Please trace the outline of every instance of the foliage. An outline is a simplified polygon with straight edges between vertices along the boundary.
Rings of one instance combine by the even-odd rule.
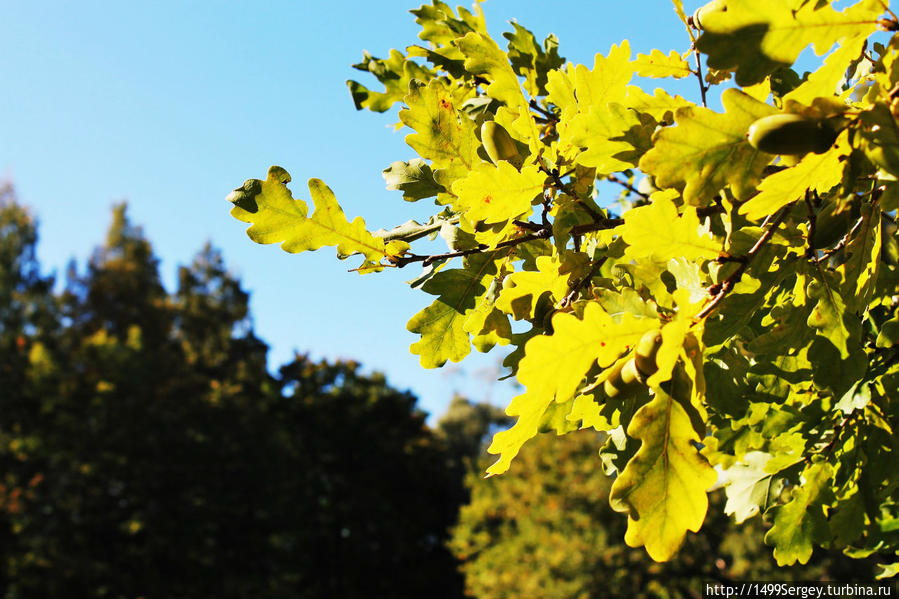
[[[227,269],[220,253],[207,244],[190,265],[179,268],[177,289],[169,294],[160,282],[154,250],[139,228],[129,223],[124,205],[116,207],[105,244],[95,252],[83,275],[71,268],[64,292],[53,294],[52,280],[41,276],[35,254],[36,226],[8,190],[0,203],[0,423],[0,590],[3,597],[358,597],[459,596],[462,588],[455,561],[443,545],[463,493],[460,477],[445,467],[454,454],[426,426],[413,396],[390,388],[381,375],[364,375],[355,362],[316,362],[299,355],[272,377],[267,370],[266,345],[253,335],[246,291]]]
[[[896,479],[899,372],[897,320],[899,168],[899,21],[883,0],[858,0],[839,10],[827,0],[732,0],[711,3],[693,18],[674,0],[675,13],[685,28],[683,48],[634,56],[626,40],[597,55],[592,66],[567,63],[552,35],[541,44],[520,24],[507,34],[506,52],[487,32],[479,4],[470,12],[435,1],[414,11],[424,43],[355,65],[385,85],[384,93],[350,82],[356,107],[384,111],[400,103],[399,123],[412,130],[405,140],[419,156],[390,164],[384,178],[410,202],[433,197],[438,209],[427,223],[408,222],[391,231],[369,234],[341,216],[316,243],[363,255],[360,273],[421,263],[426,270],[414,281],[436,300],[410,319],[408,328],[422,337],[411,348],[425,368],[461,360],[472,351],[506,346],[505,364],[526,388],[506,409],[518,422],[496,435],[489,451],[500,455],[489,474],[506,472],[521,447],[543,429],[560,433],[590,427],[610,434],[600,456],[617,475],[610,493],[611,507],[627,515],[626,541],[662,561],[672,558],[688,532],[698,530],[707,511],[706,491],[719,479],[725,483],[726,511],[742,521],[760,514],[774,525],[765,536],[779,565],[806,563],[816,546],[841,548],[853,556],[879,555],[888,576],[899,549],[899,486]],[[285,169],[273,166],[266,181],[250,180],[230,196],[235,217],[250,224],[250,236],[261,243],[284,242],[289,252],[313,247],[302,239],[317,220],[287,190]],[[767,116],[792,113],[806,120],[800,129],[823,132],[807,143],[790,143]],[[651,373],[629,368],[637,342],[649,330],[662,336]],[[695,100],[642,88],[656,79],[694,77],[699,85]],[[505,129],[516,146],[478,138],[485,120]],[[318,210],[338,210],[321,181],[309,182]],[[813,71],[800,75],[792,65],[807,46],[815,52]],[[449,251],[425,254],[419,248],[439,233]],[[747,132],[759,121],[768,125],[750,139]],[[630,390],[613,399],[605,388]],[[617,198],[608,191],[613,183],[624,188]],[[621,215],[605,208],[618,199]],[[721,109],[706,106],[720,96]]]
[[[724,512],[725,498],[721,489],[712,492],[703,535],[689,536],[677,556],[664,563],[655,563],[641,550],[628,548],[621,541],[627,524],[613,513],[608,501],[613,480],[605,474],[596,459],[599,432],[583,431],[560,438],[543,434],[524,447],[506,475],[485,479],[473,471],[466,480],[472,495],[470,503],[462,508],[451,542],[452,549],[463,563],[467,593],[481,599],[517,598],[535,596],[564,599],[597,597],[646,598],[696,598],[707,581],[774,580],[840,580],[871,581],[874,566],[871,560],[855,561],[835,551],[815,557],[808,565],[779,568],[762,541],[764,530],[758,519],[736,526]]]

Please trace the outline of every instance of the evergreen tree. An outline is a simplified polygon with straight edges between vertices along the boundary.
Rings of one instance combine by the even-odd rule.
[[[189,265],[178,270],[178,289],[170,295],[162,285],[152,245],[128,219],[125,205],[115,207],[106,243],[94,253],[84,274],[71,267],[67,287],[57,302],[50,292],[50,281],[40,278],[34,252],[34,224],[22,208],[4,203],[0,221],[6,223],[1,268],[4,296],[16,298],[3,311],[2,352],[20,356],[9,374],[20,378],[0,394],[0,457],[4,466],[2,550],[5,597],[418,597],[458,597],[462,582],[445,544],[457,509],[461,479],[448,471],[446,446],[428,429],[412,395],[391,389],[381,375],[364,376],[356,363],[316,363],[299,355],[274,378],[266,370],[266,345],[253,334],[246,290],[228,271],[220,252],[207,244]],[[38,327],[38,307],[58,304],[63,312],[45,332]]]

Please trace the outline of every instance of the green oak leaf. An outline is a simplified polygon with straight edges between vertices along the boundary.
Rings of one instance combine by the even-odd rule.
[[[625,254],[629,259],[638,260],[651,257],[660,262],[666,263],[671,259],[678,258],[701,261],[715,259],[722,250],[720,241],[716,241],[706,226],[701,225],[695,208],[687,206],[680,215],[674,202],[660,194],[651,204],[629,210],[624,216],[624,224],[616,229],[628,244]]]
[[[667,77],[680,78],[691,76],[693,72],[688,62],[673,50],[666,56],[660,49],[653,49],[649,55],[639,54],[632,64],[637,75],[641,77],[663,78]]]
[[[882,240],[881,229],[882,221],[880,208],[876,204],[864,203],[861,209],[861,221],[856,234],[846,248],[849,256],[844,266],[845,271],[843,293],[847,300],[849,307],[855,312],[863,312],[868,305],[876,285],[881,266],[881,252]]]
[[[811,280],[807,291],[810,300],[817,300],[807,320],[808,326],[814,328],[818,334],[828,339],[840,353],[842,360],[849,356],[848,342],[851,334],[844,321],[844,315],[848,316],[845,303],[837,288],[829,283],[826,278]]]
[[[547,73],[560,68],[564,62],[564,58],[560,57],[558,53],[558,40],[555,35],[551,34],[544,40],[542,47],[538,45],[532,32],[512,21],[514,32],[503,33],[503,37],[509,40],[508,49],[508,57],[516,74],[525,78],[524,87],[531,97],[546,96]]]
[[[627,107],[652,116],[656,122],[660,123],[664,122],[669,124],[673,121],[674,115],[678,109],[690,106],[695,107],[696,105],[678,95],[672,96],[667,92],[660,88],[655,89],[652,96],[637,86],[628,86],[627,98],[624,103]]]
[[[314,213],[308,217],[308,205],[302,200],[294,199],[286,185],[292,178],[282,167],[274,166],[269,169],[266,180],[249,180],[241,187],[231,193],[227,198],[235,205],[231,213],[234,218],[251,225],[247,230],[247,235],[254,241],[261,244],[280,243],[283,250],[292,253],[315,250],[325,246],[336,246],[338,257],[344,258],[354,254],[362,254],[367,260],[359,272],[366,272],[379,269],[378,264],[382,258],[390,259],[399,255],[409,246],[400,240],[387,243],[367,230],[363,219],[359,216],[349,223],[330,188],[318,179],[310,179],[308,185],[315,207]]]
[[[465,67],[468,72],[478,75],[486,76],[490,82],[486,90],[488,96],[504,103],[514,112],[521,114],[527,112],[527,102],[522,92],[518,78],[505,52],[487,35],[472,32],[454,42],[459,49],[466,58]]]
[[[438,184],[448,189],[455,180],[464,176],[482,160],[476,155],[480,144],[475,134],[475,122],[455,108],[452,90],[447,84],[437,78],[426,84],[416,81],[411,82],[405,101],[407,108],[399,112],[399,120],[416,132],[405,136],[406,143],[416,151],[421,158],[431,160],[434,179]]]
[[[739,524],[763,511],[767,505],[770,487],[773,479],[772,473],[766,471],[766,467],[771,457],[768,453],[760,451],[752,451],[745,454],[741,461],[724,470],[724,475],[727,481],[725,488],[727,500],[724,510],[726,514],[734,516],[735,521]]]
[[[360,83],[350,79],[346,82],[357,110],[367,109],[377,112],[384,112],[388,110],[396,103],[402,101],[408,90],[409,84],[413,79],[426,80],[433,78],[433,72],[407,59],[401,52],[391,49],[389,59],[376,58],[365,51],[363,55],[363,62],[352,65],[355,69],[372,73],[385,87],[385,92],[372,91]]]
[[[738,198],[746,198],[755,188],[765,167],[774,156],[756,150],[748,142],[746,134],[750,125],[759,118],[775,113],[776,109],[763,103],[736,89],[727,89],[721,96],[726,113],[718,114],[706,108],[686,106],[678,109],[675,115],[677,126],[664,128],[654,135],[655,146],[644,155],[639,162],[640,170],[654,177],[657,187],[664,188],[684,185],[683,199],[690,205],[705,205],[723,188],[729,184]]]
[[[576,153],[576,160],[579,165],[595,168],[599,176],[635,167],[640,155],[636,150],[638,145],[645,145],[640,138],[648,138],[654,127],[654,123],[642,123],[638,113],[616,102],[612,102],[601,107],[591,106],[587,111],[576,114],[562,130],[559,141],[560,151],[567,154]],[[640,130],[645,128],[649,129],[644,135],[640,136]]]
[[[532,211],[532,201],[541,195],[546,177],[535,164],[524,166],[520,171],[507,161],[502,160],[496,165],[485,162],[480,164],[465,177],[456,181],[452,187],[452,191],[459,199],[453,204],[459,212],[463,212],[471,222],[501,223],[514,219],[522,218],[526,220]]]
[[[563,271],[558,255],[552,257],[548,256],[541,256],[536,259],[537,271],[520,271],[507,275],[503,287],[496,302],[496,306],[505,313],[510,314],[517,320],[534,319],[538,301],[543,295],[547,293],[554,303],[559,300],[567,293],[569,283],[570,271]]]
[[[879,331],[876,340],[876,347],[881,348],[890,348],[899,345],[899,316],[897,316],[892,319],[884,322]]]
[[[850,151],[847,134],[843,133],[838,139],[835,145],[823,154],[808,153],[796,165],[766,177],[759,186],[760,193],[747,201],[739,208],[739,213],[745,215],[748,220],[756,221],[775,213],[783,207],[794,201],[803,197],[807,190],[815,190],[822,195],[842,181],[845,159]]]
[[[475,308],[476,298],[486,292],[489,282],[496,275],[495,253],[468,256],[464,263],[464,268],[441,270],[428,279],[420,288],[427,293],[440,296],[432,304],[412,317],[407,324],[407,330],[421,335],[421,339],[410,347],[411,353],[419,355],[421,365],[425,368],[441,367],[446,361],[459,362],[470,353],[470,337],[465,325],[469,312]]]
[[[569,419],[569,416],[572,411],[576,398],[572,397],[571,399],[564,403],[553,402],[546,410],[542,416],[537,430],[542,433],[554,432],[558,435],[562,435],[580,429],[580,424],[575,420]]]
[[[475,308],[469,312],[462,328],[472,335],[471,340],[472,345],[480,352],[485,353],[497,345],[507,345],[511,342],[513,335],[511,325],[507,315],[494,308],[490,300],[482,296],[477,299]]]
[[[386,182],[387,190],[398,190],[403,192],[403,199],[407,201],[414,201],[435,196],[446,191],[444,187],[436,182],[430,166],[420,158],[414,158],[408,161],[394,161],[388,168],[383,170],[382,174]]]
[[[765,536],[765,543],[774,546],[774,556],[779,566],[792,565],[798,562],[802,564],[807,563],[813,552],[813,545],[828,542],[831,533],[827,520],[824,507],[831,499],[832,467],[826,463],[816,463],[805,469],[801,484],[794,487],[792,497],[789,503],[774,509],[775,513],[773,526]]]
[[[700,440],[681,404],[660,390],[656,390],[656,396],[636,412],[627,429],[628,436],[642,441],[640,448],[614,482],[610,494],[610,504],[614,510],[628,514],[628,526],[624,541],[631,547],[644,546],[650,557],[657,561],[666,561],[675,553],[682,543],[688,530],[695,532],[701,528],[708,506],[706,491],[716,482],[717,474],[695,445]]]
[[[525,355],[518,365],[518,380],[526,386],[526,392],[514,398],[506,410],[507,415],[519,417],[514,426],[508,430],[497,433],[488,451],[493,454],[500,454],[500,458],[487,471],[489,475],[501,474],[507,470],[522,445],[536,434],[542,416],[553,401],[566,402],[574,396],[589,369],[596,363],[603,369],[613,364],[624,351],[634,346],[643,334],[658,323],[657,319],[639,318],[627,313],[614,318],[603,310],[597,302],[588,302],[581,320],[569,313],[557,313],[553,318],[554,334],[531,337],[525,348]]]
[[[887,564],[886,563],[878,564],[880,571],[876,574],[875,579],[882,580],[891,578],[896,577],[899,573],[899,561],[898,561]]]
[[[848,356],[844,359],[833,343],[823,336],[816,336],[809,348],[808,355],[813,371],[813,376],[815,387],[828,390],[837,397],[841,397],[857,380],[863,376],[868,365],[866,353],[859,348],[850,346]]]
[[[594,58],[594,66],[592,70],[583,65],[577,65],[574,69],[574,87],[580,112],[588,112],[590,107],[602,108],[612,102],[624,102],[628,89],[627,85],[633,76],[634,70],[630,60],[631,51],[628,40],[623,40],[620,45],[612,45],[607,56],[597,53]]]
[[[835,10],[826,2],[803,2],[798,8],[792,3],[779,0],[727,0],[727,11],[714,11],[702,20],[703,32],[696,43],[696,49],[708,55],[709,68],[724,70],[736,69],[735,78],[738,85],[747,86],[762,82],[766,76],[780,68],[792,65],[803,50],[811,43],[818,55],[822,55],[843,38],[866,37],[877,29],[877,17],[884,10],[880,0],[864,0],[840,12]]]
[[[416,17],[415,21],[422,28],[418,38],[432,43],[437,48],[443,50],[451,47],[454,40],[471,32],[481,32],[486,33],[486,26],[483,13],[480,9],[479,5],[475,5],[475,13],[470,12],[463,7],[458,7],[458,17],[449,5],[439,0],[433,0],[431,5],[422,5],[417,9],[409,10]]]
[[[775,353],[784,348],[798,348],[807,345],[809,333],[807,320],[810,307],[798,307],[779,305],[773,307],[769,313],[762,318],[761,324],[764,328],[764,332],[754,337],[748,344],[748,349],[755,353]]]

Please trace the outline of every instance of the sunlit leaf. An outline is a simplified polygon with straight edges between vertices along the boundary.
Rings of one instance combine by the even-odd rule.
[[[572,314],[560,313],[553,318],[554,331],[552,335],[534,337],[525,346],[525,356],[519,364],[518,380],[528,388],[525,393],[513,399],[506,411],[509,416],[517,416],[518,420],[511,429],[496,434],[488,451],[501,457],[487,470],[492,476],[506,471],[523,443],[535,435],[541,417],[552,401],[566,401],[573,397],[589,368],[595,363],[604,368],[610,365],[628,348],[633,346],[656,321],[627,314],[614,318],[607,313],[595,302],[590,302],[586,307],[582,321]]]
[[[484,162],[474,169],[463,179],[458,180],[452,187],[453,192],[459,199],[456,205],[473,222],[499,223],[514,219],[522,218],[526,220],[532,211],[531,203],[536,198],[540,197],[546,177],[536,165],[525,166],[520,172],[507,161],[500,161],[498,165]]]
[[[237,219],[250,224],[246,234],[254,241],[263,244],[280,243],[283,250],[292,253],[315,250],[325,246],[336,246],[339,257],[343,258],[355,254],[362,254],[370,264],[376,264],[383,258],[389,259],[398,254],[409,245],[398,241],[387,244],[367,231],[362,217],[356,217],[352,222],[348,221],[330,189],[321,181],[313,178],[309,182],[309,190],[315,204],[315,212],[307,217],[308,208],[304,200],[295,200],[286,185],[290,180],[289,174],[281,167],[274,166],[269,169],[267,180],[249,180],[228,197],[234,205],[231,214]]]
[[[699,530],[705,517],[708,504],[706,492],[716,481],[717,475],[695,446],[699,439],[691,424],[688,416],[679,403],[662,392],[657,392],[656,397],[635,414],[628,428],[628,435],[641,440],[641,447],[615,481],[610,496],[612,508],[628,514],[628,526],[625,541],[631,547],[644,546],[648,554],[656,561],[666,561],[675,553],[682,543],[688,530],[695,532]]]
[[[692,71],[688,63],[676,52],[672,50],[667,56],[658,49],[654,49],[649,55],[639,54],[632,64],[637,75],[643,77],[663,78],[665,77],[682,78],[691,75]]]
[[[846,135],[842,134],[833,148],[822,154],[809,153],[795,166],[766,177],[758,187],[761,192],[741,206],[739,212],[751,220],[759,220],[777,212],[781,208],[791,202],[802,198],[807,190],[814,190],[824,194],[841,181],[845,156],[849,151]]]
[[[718,69],[736,69],[736,82],[742,86],[757,83],[779,68],[792,65],[802,51],[811,44],[819,56],[827,51],[840,39],[865,37],[876,30],[876,20],[884,8],[880,0],[864,0],[840,12],[833,9],[829,3],[805,2],[795,10],[789,3],[778,0],[727,0],[727,11],[715,11],[703,19],[703,33],[697,41],[697,48],[708,56],[708,66]]]
[[[683,195],[686,202],[692,205],[704,205],[727,184],[731,185],[738,198],[747,196],[760,179],[764,168],[773,156],[758,151],[748,143],[746,135],[750,125],[757,119],[775,113],[775,109],[735,89],[727,89],[722,96],[725,114],[717,114],[705,108],[682,107],[676,111],[677,126],[663,129],[654,136],[654,147],[641,158],[639,165],[641,170],[655,177],[656,185],[661,188],[685,185]]]
[[[659,198],[648,205],[630,210],[625,214],[624,223],[618,230],[628,245],[625,255],[634,260],[650,257],[662,262],[675,258],[683,258],[689,260],[715,259],[721,250],[720,243],[715,241],[709,230],[700,224],[695,208],[686,207],[682,214],[678,214],[677,208],[670,199]]]
[[[420,82],[412,82],[404,101],[408,107],[399,113],[400,121],[417,132],[406,136],[406,143],[416,151],[421,157],[432,161],[433,175],[436,182],[444,187],[449,187],[455,179],[462,177],[481,160],[476,154],[479,143],[475,135],[475,125],[473,121],[455,108],[451,90],[438,78],[426,85]]]

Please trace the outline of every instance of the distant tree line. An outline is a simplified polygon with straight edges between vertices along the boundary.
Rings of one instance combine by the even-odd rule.
[[[508,423],[499,409],[458,398],[433,430],[411,394],[392,389],[380,374],[366,375],[355,362],[317,362],[299,354],[273,374],[267,370],[267,345],[254,334],[247,294],[214,247],[206,244],[189,265],[180,267],[174,292],[163,288],[151,244],[128,218],[125,205],[115,206],[106,239],[83,268],[71,264],[62,283],[43,273],[37,258],[37,225],[9,185],[0,189],[0,591],[6,599],[41,597],[179,598],[462,597],[465,588],[476,597],[687,597],[697,595],[702,579],[850,576],[829,556],[801,571],[776,571],[757,536],[730,531],[718,505],[714,525],[676,561],[660,567],[621,543],[623,532],[607,506],[608,479],[596,464],[597,436],[579,432],[570,442],[529,445],[510,474],[484,481],[478,460],[489,432]],[[853,575],[871,579],[863,564],[855,563]]]

